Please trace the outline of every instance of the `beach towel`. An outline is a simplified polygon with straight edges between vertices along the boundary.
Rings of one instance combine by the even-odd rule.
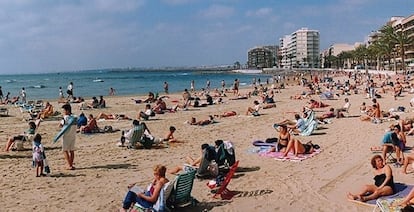
[[[362,202],[358,200],[348,200],[355,203],[364,205],[374,207],[377,205],[379,207],[377,204],[377,200],[379,202],[383,201],[382,204],[387,204],[384,200],[388,201],[390,203],[394,199],[402,198],[408,195],[409,193],[414,187],[413,185],[409,185],[401,183],[395,183],[395,185],[396,193],[392,195],[386,196],[381,197],[377,199],[371,200],[364,202]]]
[[[314,131],[315,130],[316,130],[318,126],[318,122],[314,120],[312,120],[307,126],[299,135],[302,136],[310,136]]]
[[[315,150],[313,153],[309,154],[299,154],[297,157],[291,152],[290,151],[286,157],[283,157],[284,152],[268,152],[268,149],[264,149],[258,152],[259,156],[266,157],[274,158],[275,160],[282,161],[288,161],[297,162],[302,161],[306,159],[310,158],[320,153],[321,151],[321,149]]]

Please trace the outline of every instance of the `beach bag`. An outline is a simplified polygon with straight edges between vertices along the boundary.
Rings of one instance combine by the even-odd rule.
[[[219,173],[219,168],[217,163],[213,160],[208,166],[207,169],[210,174],[212,177],[216,177]]]

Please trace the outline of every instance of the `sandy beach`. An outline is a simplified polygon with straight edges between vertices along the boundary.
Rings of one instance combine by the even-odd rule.
[[[373,154],[370,150],[370,146],[379,146],[384,132],[392,122],[377,124],[361,121],[356,116],[360,115],[359,105],[365,101],[369,106],[371,102],[363,93],[341,96],[336,100],[321,100],[332,107],[339,108],[344,104],[344,98],[349,98],[351,105],[348,118],[332,119],[332,123],[323,125],[317,134],[305,137],[295,136],[304,143],[311,141],[321,147],[322,152],[314,157],[299,162],[279,161],[272,158],[262,157],[252,152],[254,140],[264,140],[271,137],[277,137],[278,133],[271,125],[286,118],[293,119],[294,112],[299,112],[309,99],[293,100],[289,97],[300,93],[306,88],[296,85],[289,85],[279,93],[274,93],[277,107],[261,110],[261,116],[256,117],[244,115],[247,109],[257,97],[241,100],[228,100],[233,97],[230,93],[221,104],[157,115],[151,120],[145,122],[155,137],[163,137],[171,126],[175,126],[177,130],[175,136],[180,142],[170,144],[167,148],[131,150],[115,146],[122,133],[77,134],[75,164],[76,170],[66,170],[60,142],[53,144],[52,139],[59,130],[58,121],[42,121],[37,132],[41,134],[51,169],[51,176],[36,178],[35,169],[31,167],[32,161],[31,144],[25,144],[26,151],[0,152],[0,168],[2,175],[0,186],[2,203],[0,211],[117,211],[121,206],[129,183],[137,182],[144,187],[151,182],[153,165],[163,164],[170,168],[183,164],[186,156],[198,157],[200,153],[200,145],[204,143],[214,144],[216,139],[229,140],[235,145],[236,159],[240,161],[239,168],[228,188],[239,193],[230,200],[213,199],[210,190],[206,185],[207,180],[195,179],[192,195],[199,203],[195,206],[191,206],[179,211],[372,211],[373,208],[349,202],[346,197],[346,192],[356,192],[365,184],[374,182],[370,160]],[[145,96],[106,97],[107,108],[82,111],[87,115],[91,113],[95,116],[102,112],[107,113],[120,113],[135,118],[139,111],[144,110],[145,104],[136,104],[131,98],[145,98]],[[9,117],[0,117],[0,143],[3,149],[8,137],[22,133],[27,127],[27,113],[22,113],[19,108],[9,105]],[[383,94],[379,101],[383,111],[403,106],[408,109],[400,117],[412,117],[409,101],[413,96],[405,92],[395,101],[391,93]],[[208,119],[208,115],[220,114],[226,111],[236,111],[238,115],[225,118],[216,118],[217,123],[204,126],[194,126],[184,123],[193,116],[199,120]],[[102,128],[108,125],[118,129],[126,130],[131,128],[131,120],[99,120],[98,125]],[[406,175],[401,173],[401,168],[393,168],[394,181],[414,185],[413,172]],[[176,100],[182,101],[182,94],[170,94],[166,101],[168,106],[173,106]],[[328,107],[315,109],[317,116],[328,111]],[[52,100],[55,110],[60,110],[61,105]],[[413,146],[413,137],[408,135],[408,146]],[[75,104],[73,114],[79,115],[81,112]],[[240,93],[246,93],[253,88],[246,88]],[[167,175],[168,179],[173,179],[174,175]],[[315,100],[320,100],[318,96],[314,96]]]

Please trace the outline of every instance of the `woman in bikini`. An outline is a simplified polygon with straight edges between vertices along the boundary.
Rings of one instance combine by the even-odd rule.
[[[371,164],[374,169],[374,184],[369,184],[364,186],[360,193],[356,194],[348,193],[347,195],[348,199],[353,200],[358,200],[364,202],[371,200],[376,199],[382,196],[386,196],[391,195],[395,193],[395,186],[391,167],[388,165],[384,165],[384,159],[379,155],[374,155],[371,160]]]
[[[277,146],[277,150],[284,153],[282,157],[286,157],[291,150],[297,158],[298,154],[309,154],[315,151],[313,146],[314,146],[311,142],[311,141],[306,144],[303,144],[298,140],[292,137],[290,133],[289,133],[286,125],[282,125],[278,127],[280,128],[278,143]],[[272,147],[270,151],[274,152],[275,150],[276,152],[276,147]]]

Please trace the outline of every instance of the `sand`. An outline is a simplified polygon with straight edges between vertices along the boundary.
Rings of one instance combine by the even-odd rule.
[[[230,140],[234,143],[240,167],[229,185],[229,189],[240,193],[230,200],[221,200],[213,199],[205,180],[195,179],[192,196],[200,202],[195,206],[189,207],[182,211],[371,211],[372,208],[349,202],[346,198],[346,192],[357,192],[365,183],[374,183],[370,159],[373,155],[370,150],[371,146],[379,145],[384,132],[392,122],[377,124],[361,121],[356,117],[334,119],[315,135],[307,137],[295,136],[303,142],[311,141],[321,146],[322,152],[314,157],[300,162],[278,161],[251,153],[252,141],[277,136],[277,132],[272,128],[272,124],[285,118],[293,119],[293,112],[299,112],[307,100],[291,100],[290,96],[302,92],[303,87],[290,85],[280,93],[276,93],[277,107],[260,111],[262,115],[258,117],[251,117],[244,114],[256,97],[245,100],[229,100],[225,97],[223,104],[158,115],[152,120],[146,122],[153,135],[157,137],[165,136],[171,124],[177,128],[175,135],[180,141],[165,148],[146,150],[133,150],[117,147],[116,142],[120,137],[120,132],[88,135],[84,134],[77,134],[75,165],[77,169],[73,171],[66,171],[60,142],[54,144],[50,141],[59,130],[57,121],[42,121],[38,132],[42,135],[52,173],[49,177],[36,178],[35,170],[32,166],[30,145],[26,145],[27,151],[0,152],[0,166],[2,177],[0,185],[1,201],[0,211],[117,211],[121,206],[129,183],[136,182],[142,186],[148,185],[152,178],[152,167],[157,164],[163,164],[170,168],[183,164],[186,156],[197,157],[200,153],[200,144],[205,143],[213,144],[216,139]],[[27,122],[22,120],[29,116],[13,106],[8,106],[10,117],[0,117],[0,139],[3,148],[9,136],[19,134],[27,128]],[[87,110],[83,113],[97,115],[101,112],[110,113],[122,113],[134,118],[139,111],[144,109],[145,104],[135,104],[131,96],[115,97],[106,97],[108,108]],[[360,115],[359,106],[364,100],[369,106],[370,102],[363,93],[358,95],[342,96],[337,100],[329,100],[323,101],[335,108],[342,107],[345,96],[351,101],[350,116]],[[391,94],[385,94],[379,101],[383,110],[405,105],[409,113],[403,113],[402,117],[412,116],[409,106],[410,94],[404,93],[404,96],[394,100]],[[237,110],[238,116],[216,119],[217,123],[205,126],[192,126],[184,123],[191,118],[207,119],[208,115]],[[120,129],[129,129],[132,121],[124,120],[106,120],[97,122],[101,128],[107,125]],[[413,174],[404,175],[400,173],[401,168],[393,168],[395,182],[414,184]],[[172,100],[181,100],[181,94],[170,94],[166,104],[173,106]],[[316,110],[318,115],[329,108],[320,108]],[[408,145],[413,146],[413,138],[408,136]],[[51,101],[56,109],[61,107],[56,101]],[[81,113],[74,104],[74,115]],[[168,179],[173,179],[174,175],[168,175]]]

